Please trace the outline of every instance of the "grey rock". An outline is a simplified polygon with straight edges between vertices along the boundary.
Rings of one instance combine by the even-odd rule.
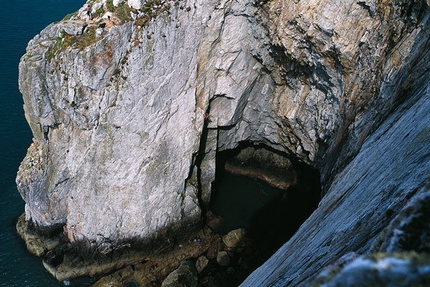
[[[123,0],[113,0],[113,5],[116,7],[123,2],[125,1]]]
[[[80,35],[84,33],[84,29],[87,27],[87,23],[85,21],[79,20],[65,20],[67,21],[63,21],[59,24],[59,28],[61,31],[61,29],[66,33],[73,36]]]
[[[428,272],[430,261],[428,254],[429,246],[429,227],[428,222],[430,218],[428,214],[430,199],[430,186],[425,186],[414,195],[410,200],[404,199],[402,203],[404,206],[397,216],[392,220],[387,229],[383,234],[384,238],[379,248],[379,252],[366,256],[359,257],[357,253],[349,253],[343,256],[333,264],[327,267],[316,277],[310,286],[362,286],[366,285],[371,286],[427,286],[430,282],[430,276]],[[389,216],[391,212],[385,213],[384,216]]]
[[[141,9],[145,1],[143,0],[128,0],[127,2],[128,6],[129,6],[136,9]]]
[[[25,110],[36,139],[37,145],[46,151],[42,156],[45,160],[41,166],[28,171],[22,170],[18,180],[21,192],[27,201],[27,217],[42,226],[58,223],[66,223],[69,241],[104,238],[145,237],[158,229],[187,218],[198,218],[200,214],[196,190],[193,186],[184,184],[189,175],[193,155],[198,150],[200,126],[194,126],[195,114],[195,98],[191,84],[196,75],[187,65],[196,65],[195,44],[190,34],[185,34],[185,29],[176,29],[176,23],[166,19],[150,25],[147,29],[160,36],[148,40],[145,33],[140,33],[132,23],[110,29],[104,38],[81,51],[72,49],[61,58],[54,58],[50,61],[34,61],[27,55],[39,53],[46,59],[46,50],[42,49],[39,43],[30,43],[27,54],[21,61],[21,90],[25,95]],[[174,41],[179,41],[188,48],[167,53],[165,49]],[[40,174],[31,186],[23,177],[29,177],[31,173]],[[160,37],[164,30],[177,31],[168,37]],[[58,200],[47,201],[45,191],[55,196]],[[142,44],[134,47],[129,41],[136,38]],[[42,76],[41,70],[50,71],[51,76]],[[40,196],[40,200],[30,199],[31,196]],[[190,29],[199,29],[192,22]],[[51,37],[42,32],[43,38]],[[57,27],[48,28],[47,33]],[[175,70],[170,69],[171,65],[176,66]],[[105,220],[112,221],[107,226]]]
[[[386,236],[379,249],[380,252],[403,252],[407,251],[426,252],[430,252],[430,226],[428,223],[430,219],[430,216],[428,212],[430,205],[430,186],[426,186],[423,190],[411,199],[405,198],[402,203],[406,205],[403,208],[391,222],[387,229]]]
[[[162,283],[161,287],[180,287],[184,286],[195,287],[198,285],[198,280],[197,273],[196,269],[191,261],[183,261],[177,269],[168,275]]]
[[[430,282],[430,274],[428,271],[430,267],[430,258],[427,254],[420,255],[413,253],[407,253],[403,254],[386,255],[382,254],[376,255],[372,257],[360,257],[343,267],[341,271],[328,281],[321,284],[317,282],[311,286],[322,286],[327,287],[342,286],[348,287],[357,286],[397,286],[401,287],[412,286],[427,286]]]
[[[200,273],[206,268],[209,262],[208,258],[206,256],[202,255],[197,260],[195,265],[196,267],[197,272]]]
[[[392,219],[393,214],[398,214],[403,207],[403,200],[419,191],[423,192],[427,190],[426,183],[430,169],[430,161],[426,142],[430,142],[429,123],[425,115],[430,112],[429,87],[420,87],[412,92],[412,97],[397,109],[364,143],[360,152],[336,178],[327,194],[320,203],[318,208],[307,220],[290,240],[285,244],[267,261],[247,278],[241,286],[264,286],[276,283],[297,286],[307,286],[312,276],[318,272],[322,266],[332,262],[350,250],[354,250],[361,254],[377,251],[384,231]]]
[[[101,36],[103,32],[103,28],[97,28],[96,31],[96,36],[99,37]]]

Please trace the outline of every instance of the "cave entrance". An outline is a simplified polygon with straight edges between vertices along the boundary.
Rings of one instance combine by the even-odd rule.
[[[321,192],[319,171],[308,165],[287,157],[286,155],[262,145],[256,146],[248,144],[243,144],[235,149],[217,153],[217,165],[216,178],[212,190],[210,209],[217,219],[213,225],[220,233],[224,234],[234,229],[245,228],[252,238],[253,242],[253,249],[258,248],[261,254],[261,261],[265,260],[270,256],[297,231],[300,226],[318,206]]]

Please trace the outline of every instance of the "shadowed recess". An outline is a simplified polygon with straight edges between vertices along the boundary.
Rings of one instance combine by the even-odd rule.
[[[286,155],[264,146],[254,146],[247,144],[239,146],[237,149],[220,152],[217,157],[217,165],[216,180],[213,186],[210,209],[219,219],[213,227],[219,232],[224,234],[234,229],[245,228],[252,237],[254,249],[258,254],[259,260],[265,260],[272,254],[295,233],[300,226],[316,208],[320,200],[320,175],[318,171],[308,165],[287,157]]]

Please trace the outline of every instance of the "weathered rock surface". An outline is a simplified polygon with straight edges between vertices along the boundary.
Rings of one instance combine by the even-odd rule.
[[[26,208],[27,219],[36,222],[40,227],[59,223],[64,224],[70,241],[90,240],[99,245],[124,238],[145,237],[160,229],[186,219],[198,219],[200,215],[196,188],[188,182],[193,156],[198,149],[201,126],[195,123],[200,108],[196,107],[195,89],[192,85],[195,80],[195,68],[197,64],[195,35],[200,27],[188,19],[192,13],[177,14],[179,9],[173,9],[171,18],[166,14],[159,15],[160,20],[143,29],[131,22],[111,28],[103,39],[81,50],[76,48],[69,49],[59,57],[47,59],[55,45],[65,45],[65,41],[55,42],[58,34],[63,28],[62,23],[48,27],[29,44],[28,50],[21,62],[20,86],[25,98],[25,112],[35,136],[34,152],[29,151],[28,158],[34,156],[44,161],[38,166],[28,169],[22,166],[17,179],[20,191],[27,203]],[[186,23],[188,29],[176,27],[180,21]],[[173,49],[175,43],[185,49]],[[170,32],[165,38],[161,35]],[[154,33],[152,40],[147,38]]]
[[[199,257],[210,249],[217,248],[217,242],[221,240],[219,235],[213,233],[207,228],[200,231],[196,234],[190,234],[188,238],[183,238],[167,244],[163,247],[156,250],[152,250],[142,259],[138,262],[134,262],[126,267],[100,279],[91,286],[96,287],[108,287],[121,286],[130,281],[137,282],[139,286],[160,286],[166,277],[180,266],[183,261],[189,261]],[[191,238],[196,235],[201,239],[200,243],[196,242]],[[176,271],[175,275],[170,275],[174,277],[179,274]],[[194,273],[196,269],[193,262],[193,267]],[[173,277],[171,282],[175,281]]]
[[[196,260],[196,264],[195,264],[197,272],[200,273],[206,268],[209,262],[209,260],[206,256],[202,255]]]
[[[161,287],[179,287],[184,286],[197,287],[198,284],[197,271],[194,265],[191,261],[183,261],[176,270],[169,274],[166,278],[162,283]]]
[[[223,250],[218,253],[217,258],[216,258],[219,265],[224,267],[230,265],[231,260],[230,257],[227,252]]]
[[[418,255],[414,253],[408,254],[394,254],[390,255],[382,254],[377,254],[370,257],[360,257],[348,264],[337,274],[329,281],[322,284],[315,283],[311,286],[322,286],[326,287],[343,286],[347,287],[358,286],[390,286],[403,287],[410,286],[422,287],[430,285],[430,259],[428,254]]]
[[[430,174],[429,63],[429,3],[425,1],[287,1],[153,1],[128,1],[108,1],[87,1],[90,5],[99,7],[90,20],[77,15],[46,28],[30,42],[20,64],[20,89],[23,95],[25,115],[34,135],[34,141],[20,167],[17,178],[18,189],[25,201],[26,219],[45,232],[63,225],[68,243],[84,243],[97,253],[108,255],[119,247],[155,236],[162,230],[166,234],[183,229],[198,227],[202,211],[208,204],[215,173],[217,152],[237,147],[243,141],[255,146],[263,144],[278,152],[319,169],[325,195],[319,207],[290,241],[244,282],[242,286],[265,286],[306,285],[320,269],[350,251],[366,254],[372,251],[381,233],[401,207],[401,202],[418,192]],[[95,32],[101,22],[106,24],[98,38]]]
[[[427,115],[430,111],[429,86],[421,87],[411,91],[412,97],[397,109],[364,143],[360,152],[336,178],[327,194],[322,200],[318,208],[308,219],[291,239],[245,281],[241,286],[307,286],[309,281],[322,266],[327,266],[346,253],[352,251],[365,254],[377,251],[384,238],[385,230],[395,215],[399,213],[407,200],[427,191],[426,180],[429,180],[430,162],[428,145],[430,141],[430,123]],[[418,234],[422,235],[429,234],[427,229],[419,230]],[[427,213],[426,222],[430,219]]]
[[[238,244],[247,248],[230,251],[222,242],[221,235],[212,232],[206,227],[201,231],[181,240],[175,241],[168,252],[160,253],[156,251],[149,255],[141,262],[134,262],[128,266],[101,278],[91,286],[94,287],[104,287],[125,286],[128,282],[132,282],[140,286],[160,286],[164,280],[166,284],[176,284],[180,283],[182,279],[181,273],[189,274],[191,278],[197,277],[199,286],[238,286],[254,268],[256,260],[262,261],[256,257],[254,252],[250,252],[254,247],[250,238],[242,238],[242,242]],[[186,261],[193,262],[195,267],[192,268],[189,266],[185,268],[178,267]],[[228,266],[221,266],[217,260],[218,253],[225,257],[219,262],[228,264]],[[192,283],[182,285],[189,287]],[[219,282],[218,285],[213,285],[215,281]],[[195,270],[190,272],[186,270]],[[170,279],[166,280],[169,275]],[[199,238],[201,240],[193,240]],[[197,274],[193,273],[197,270]]]
[[[59,244],[59,240],[50,238],[49,236],[45,237],[41,236],[37,230],[32,230],[30,226],[29,227],[29,222],[25,221],[25,214],[22,214],[18,219],[16,226],[16,229],[18,233],[25,242],[28,250],[33,254],[39,257],[45,255],[48,251],[53,249]]]
[[[231,231],[224,236],[222,238],[223,243],[226,245],[227,249],[233,251],[239,248],[241,248],[241,243],[242,245],[246,234],[246,230],[242,229],[236,229]]]
[[[430,201],[430,181],[427,186],[418,191],[412,199],[401,202],[405,205],[381,234],[379,240],[374,243],[373,250],[379,252],[359,257],[357,253],[351,252],[343,256],[333,264],[327,266],[316,278],[310,286],[363,286],[367,285],[374,286],[426,286],[430,284],[430,259],[428,255],[428,236],[430,229],[428,224],[430,217],[429,213]],[[392,211],[386,211],[384,217],[393,216]]]
[[[226,161],[224,166],[225,170],[233,174],[256,178],[261,180],[276,188],[287,190],[289,187],[297,185],[297,175],[294,167],[290,160],[286,157],[264,148],[245,147],[236,156]]]

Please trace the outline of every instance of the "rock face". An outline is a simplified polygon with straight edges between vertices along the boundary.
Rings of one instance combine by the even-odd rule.
[[[333,264],[325,268],[317,277],[313,282],[311,286],[359,286],[367,285],[376,286],[426,286],[430,284],[430,274],[428,271],[430,267],[430,259],[428,255],[428,235],[430,231],[428,224],[430,199],[430,194],[429,185],[415,195],[408,203],[404,202],[405,206],[391,222],[385,234],[385,238],[379,248],[378,252],[389,252],[387,253],[377,253],[365,256],[359,256],[352,252],[345,255]]]
[[[170,273],[162,283],[161,287],[178,287],[183,286],[198,287],[198,282],[197,273],[196,269],[191,261],[183,261],[180,265],[174,272]]]
[[[62,23],[48,27],[30,43],[27,53],[21,62],[20,86],[25,98],[25,111],[35,137],[34,150],[29,151],[27,158],[36,158],[41,164],[24,172],[22,167],[17,181],[26,203],[26,216],[41,226],[65,223],[69,240],[94,240],[98,243],[132,237],[145,237],[159,229],[188,218],[194,219],[200,216],[196,189],[192,183],[188,183],[194,154],[197,153],[202,126],[196,116],[200,110],[196,106],[195,83],[197,59],[194,38],[197,27],[188,19],[189,13],[178,15],[172,8],[172,21],[165,13],[159,16],[159,21],[144,29],[131,22],[110,28],[102,39],[84,49],[68,49],[48,59],[56,45],[65,45],[65,40],[56,39],[63,29]],[[176,28],[180,21],[187,23],[188,28]],[[173,50],[173,44],[185,47]],[[161,37],[170,31],[172,35]],[[169,52],[165,47],[172,47]]]
[[[430,275],[428,271],[430,267],[430,260],[427,255],[419,256],[413,253],[408,256],[387,256],[383,255],[378,258],[378,256],[367,258],[359,258],[344,267],[342,271],[338,274],[330,281],[323,285],[312,285],[315,286],[323,286],[327,287],[342,286],[350,287],[355,286],[397,286],[401,287],[406,286],[427,286],[430,282]]]
[[[356,115],[345,132],[344,142],[337,157],[332,154],[337,163],[332,167],[328,157],[325,167],[320,168],[326,183],[331,183],[317,210],[308,219],[294,236],[270,259],[250,276],[241,286],[308,286],[310,281],[322,266],[327,266],[346,253],[354,251],[365,255],[379,250],[380,241],[385,239],[385,230],[392,217],[397,214],[408,199],[427,190],[426,183],[430,173],[430,162],[428,147],[430,140],[428,113],[430,109],[428,78],[429,80],[429,52],[423,47],[428,45],[429,25],[429,9],[425,2],[408,3],[410,12],[402,12],[403,6],[379,6],[383,3],[377,3],[377,13],[372,14],[368,4],[360,4],[369,11],[369,17],[378,28],[364,33],[367,37],[357,39],[360,47],[367,46],[369,54],[368,58],[355,49],[350,50],[357,54],[350,59],[357,62],[349,75],[370,75],[356,78],[346,86],[348,98],[364,86],[370,85],[375,81],[375,92],[361,90],[361,94],[357,94],[357,101],[367,102]],[[383,38],[385,34],[394,33],[389,37],[400,37],[380,60],[380,73],[374,70],[370,61],[376,64],[382,47],[388,48],[390,42],[370,40],[377,35]],[[325,170],[340,164],[347,151],[351,152],[360,146],[360,151],[340,173],[332,169],[334,181],[327,181],[329,177]],[[396,23],[396,29],[385,30],[387,11],[392,15],[392,24]],[[391,111],[391,115],[375,130],[374,129],[382,115]],[[337,19],[336,25],[345,25],[349,21]],[[354,31],[358,31],[364,18],[359,17],[360,25],[355,26]],[[339,17],[349,17],[353,15],[338,12]],[[354,39],[354,32],[350,30],[348,39]],[[322,4],[321,9],[328,8],[330,4]],[[426,234],[428,231],[421,229],[418,234]],[[340,5],[337,9],[341,11],[347,6]],[[333,144],[325,151],[331,153]],[[360,44],[363,39],[370,42]]]
[[[412,197],[423,185],[430,172],[428,145],[430,141],[429,96],[429,3],[425,1],[289,1],[285,0],[253,2],[241,0],[215,1],[130,1],[88,1],[89,6],[98,7],[89,20],[76,15],[69,20],[50,25],[30,42],[20,64],[19,86],[23,95],[25,115],[34,135],[34,141],[20,167],[17,178],[18,189],[26,203],[26,219],[42,230],[48,231],[62,226],[68,243],[84,242],[99,253],[107,254],[130,240],[144,240],[163,230],[175,231],[199,226],[202,211],[207,207],[215,174],[217,152],[238,147],[243,142],[253,145],[262,144],[295,160],[319,169],[325,195],[319,207],[290,241],[281,248],[271,259],[244,282],[243,286],[279,286],[304,284],[324,266],[349,251],[370,252],[373,242],[390,221],[384,215],[398,213],[402,199]]]

